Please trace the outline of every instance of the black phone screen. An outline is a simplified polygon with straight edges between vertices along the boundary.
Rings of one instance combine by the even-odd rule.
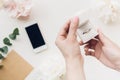
[[[31,43],[33,48],[34,48],[34,49],[39,47],[45,45],[45,42],[42,35],[37,23],[34,24],[29,26],[25,28]]]

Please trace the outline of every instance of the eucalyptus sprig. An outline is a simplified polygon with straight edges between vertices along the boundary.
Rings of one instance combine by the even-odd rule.
[[[9,36],[10,39],[15,40],[17,35],[19,35],[19,29],[17,28],[15,28],[13,32],[13,34],[12,32]]]
[[[9,39],[10,38],[5,37],[3,40],[3,42],[5,45],[12,46],[12,44]]]
[[[9,47],[5,46],[1,48],[0,47],[0,52],[4,53],[2,54],[7,54],[8,50],[8,48]]]
[[[1,53],[0,55],[0,59],[4,59],[4,57]]]
[[[11,34],[9,34],[9,38],[6,37],[3,39],[3,42],[4,44],[7,45],[7,46],[4,46],[0,48],[0,60],[4,59],[5,57],[3,56],[3,54],[7,55],[9,49],[8,46],[12,46],[12,44],[10,40],[10,39],[12,40],[15,40],[17,38],[17,35],[19,35],[19,29],[18,28],[15,28]],[[0,64],[0,70],[3,66],[2,64]],[[9,38],[11,38],[9,39]]]

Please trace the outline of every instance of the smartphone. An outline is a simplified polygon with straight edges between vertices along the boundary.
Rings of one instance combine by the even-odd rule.
[[[42,34],[42,33],[37,23],[33,24],[25,28],[26,31],[29,39],[32,45],[33,49],[34,52],[37,53],[42,51],[48,48],[47,47],[47,46]]]

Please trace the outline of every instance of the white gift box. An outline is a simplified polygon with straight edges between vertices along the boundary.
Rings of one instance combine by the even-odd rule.
[[[96,29],[94,27],[90,22],[89,20],[81,20],[80,18],[80,22],[81,21],[77,31],[79,36],[83,43],[85,43],[92,39],[98,35],[98,33]]]

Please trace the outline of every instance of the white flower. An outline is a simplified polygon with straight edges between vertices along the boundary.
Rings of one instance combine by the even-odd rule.
[[[120,17],[119,16],[120,16],[120,6],[118,5],[118,3],[115,2],[111,2],[111,3],[110,2],[106,3],[106,5],[101,8],[101,10],[100,10],[100,16],[99,16],[101,20],[102,20],[105,24],[112,23],[116,21],[119,20]],[[108,4],[109,3],[109,4]]]

